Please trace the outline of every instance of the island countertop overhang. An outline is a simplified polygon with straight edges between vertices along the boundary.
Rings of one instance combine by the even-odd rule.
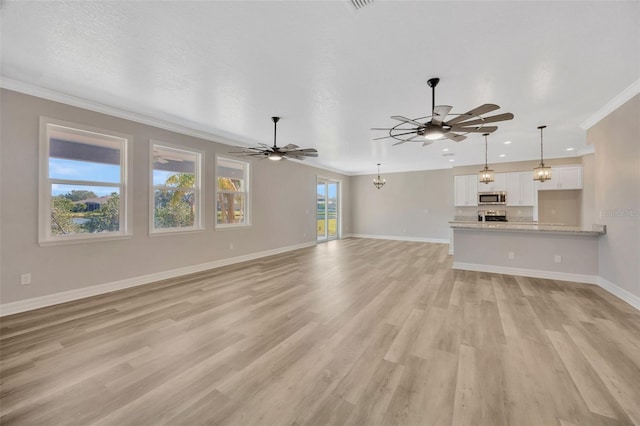
[[[593,236],[600,236],[606,234],[606,225],[601,225],[595,224],[590,227],[583,227],[553,224],[531,223],[488,222],[456,221],[449,221],[450,226],[454,231],[461,230],[478,230],[492,232],[509,232],[532,233],[540,233],[564,235]]]

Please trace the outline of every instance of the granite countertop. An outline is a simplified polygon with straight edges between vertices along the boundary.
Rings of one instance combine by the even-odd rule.
[[[602,235],[606,234],[606,225],[593,225],[590,227],[583,227],[558,224],[551,224],[532,222],[482,222],[460,221],[450,221],[450,226],[454,229],[465,229],[503,231],[508,232],[537,232],[542,233],[565,234],[592,236]]]

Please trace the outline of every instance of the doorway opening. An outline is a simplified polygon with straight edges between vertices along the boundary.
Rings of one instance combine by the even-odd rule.
[[[339,219],[339,182],[323,178],[317,178],[317,210],[316,214],[317,218],[317,241],[321,242],[338,239],[339,231],[340,226]]]

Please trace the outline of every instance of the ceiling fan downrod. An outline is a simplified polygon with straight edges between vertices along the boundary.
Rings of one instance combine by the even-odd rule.
[[[274,148],[276,147],[276,143],[277,127],[277,122],[279,121],[280,117],[272,117],[272,121],[274,122]]]

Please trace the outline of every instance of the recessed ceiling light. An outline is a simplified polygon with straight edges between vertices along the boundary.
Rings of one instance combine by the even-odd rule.
[[[571,147],[569,148],[567,148],[566,151],[572,151],[575,149]]]
[[[506,156],[506,154],[499,154],[499,158],[500,156],[501,158]]]
[[[449,159],[449,162],[453,162],[456,160],[454,159]]]
[[[450,150],[448,148],[444,148],[443,151],[443,152],[447,152]]]
[[[507,145],[513,143],[510,141],[505,141],[504,144]]]

